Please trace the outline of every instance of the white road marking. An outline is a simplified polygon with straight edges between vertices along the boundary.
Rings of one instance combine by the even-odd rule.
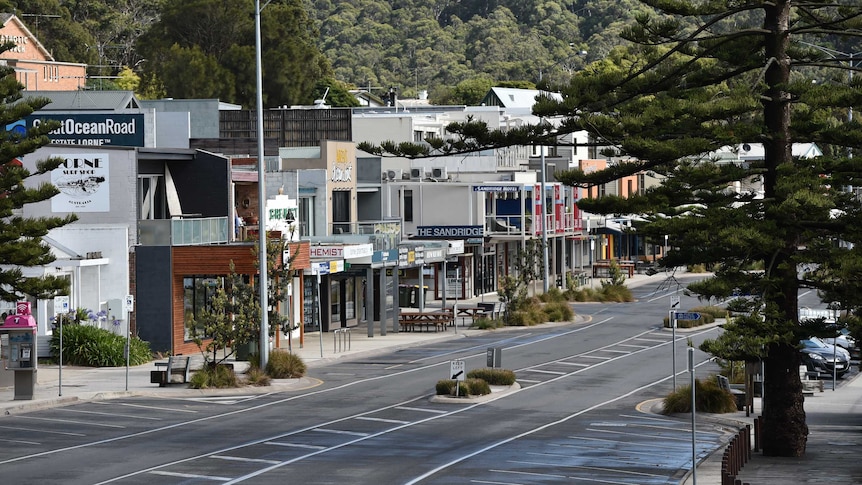
[[[362,420],[380,422],[398,424],[405,424],[410,422],[408,421],[390,419],[378,418],[361,416],[356,418],[358,420]]]
[[[286,447],[318,450],[322,450],[327,448],[324,446],[314,445],[310,445],[295,443],[287,443],[268,441],[263,444],[270,445]]]
[[[239,457],[231,456],[217,455],[213,455],[208,458],[224,460],[229,461],[235,461],[255,463],[275,464],[280,462],[277,460],[260,459],[252,458]]]
[[[220,477],[203,475],[195,474],[179,473],[163,471],[157,471],[152,471],[149,473],[158,475],[176,477],[180,478],[201,479],[216,481],[221,482],[226,482],[230,480],[230,478],[224,477]]]

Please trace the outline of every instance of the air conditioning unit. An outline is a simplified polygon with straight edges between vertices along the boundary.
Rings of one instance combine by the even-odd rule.
[[[403,170],[401,169],[393,169],[387,171],[387,177],[389,181],[401,180],[403,175]]]
[[[437,180],[441,180],[449,178],[448,177],[447,170],[444,166],[444,168],[432,168],[432,178]]]
[[[411,168],[410,171],[410,179],[413,180],[422,180],[424,177],[424,170],[421,168]]]

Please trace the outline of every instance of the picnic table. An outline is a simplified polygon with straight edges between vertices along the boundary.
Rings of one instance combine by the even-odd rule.
[[[485,308],[477,306],[459,306],[455,305],[455,317],[464,319],[465,318],[470,318],[472,324],[478,318],[483,318],[486,316],[486,312]],[[453,322],[454,325],[454,319]]]
[[[441,330],[446,331],[448,325],[454,324],[454,312],[448,310],[436,311],[410,312],[402,312],[399,317],[399,321],[402,331],[415,331],[424,329],[429,332],[433,327],[435,332]]]

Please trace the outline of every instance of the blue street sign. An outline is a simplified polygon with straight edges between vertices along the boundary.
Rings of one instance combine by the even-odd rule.
[[[697,320],[701,318],[701,314],[694,312],[675,312],[674,316],[676,320]]]

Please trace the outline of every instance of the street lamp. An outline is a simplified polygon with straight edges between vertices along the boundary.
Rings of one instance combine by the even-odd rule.
[[[261,11],[260,0],[255,0],[255,11],[254,16],[255,26],[256,82],[257,148],[258,168],[258,213],[259,223],[258,227],[259,245],[259,293],[261,316],[259,338],[259,364],[261,369],[266,367],[268,360],[268,316],[267,245],[265,200],[266,202],[263,126],[262,67],[261,40]]]
[[[547,226],[547,219],[545,215],[547,211],[545,205],[547,204],[546,193],[546,170],[545,147],[540,145],[541,175],[541,214],[537,214],[537,217],[541,217],[542,241],[543,273],[543,291],[546,295],[549,291],[549,260],[548,249]],[[542,118],[540,122],[544,128],[546,119]]]

